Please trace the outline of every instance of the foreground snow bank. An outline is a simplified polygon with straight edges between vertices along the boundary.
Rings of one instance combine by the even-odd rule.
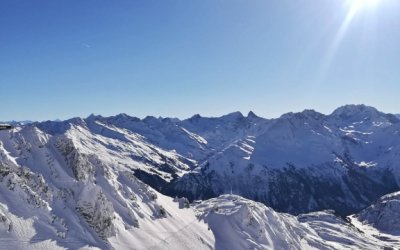
[[[396,241],[385,241],[385,239],[378,239],[372,235],[366,235],[359,229],[347,221],[335,215],[330,211],[324,211],[300,215],[296,217],[291,215],[277,212],[261,203],[255,202],[236,195],[223,195],[219,197],[198,203],[195,207],[199,218],[207,223],[210,229],[215,234],[215,249],[381,249],[384,247],[396,247]]]

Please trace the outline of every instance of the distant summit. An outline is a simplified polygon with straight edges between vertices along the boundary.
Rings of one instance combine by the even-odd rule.
[[[295,113],[291,112],[287,113],[282,115],[281,118],[289,118],[306,119],[313,119],[318,120],[326,117],[325,115],[316,111],[312,109],[307,109],[303,111]]]
[[[250,111],[247,116],[247,118],[253,119],[256,118],[260,118],[252,111]]]
[[[363,104],[358,104],[360,105],[346,105],[338,108],[331,114],[334,116],[348,117],[356,115],[365,115],[369,116],[374,115],[380,113],[376,108],[369,106],[367,106]]]

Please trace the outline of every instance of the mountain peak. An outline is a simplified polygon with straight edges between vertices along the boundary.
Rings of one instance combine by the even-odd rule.
[[[306,109],[301,112],[304,116],[311,117],[317,119],[319,119],[325,116],[326,115],[322,115],[324,114],[318,112],[313,109]]]
[[[103,118],[101,115],[96,115],[93,113],[91,114],[85,119],[91,121]]]
[[[190,119],[199,119],[203,117],[199,114],[197,114],[193,115]]]
[[[77,125],[83,125],[85,124],[85,120],[79,117],[75,117],[70,119],[69,119],[65,121],[67,123]]]
[[[235,111],[237,112],[233,112],[223,116],[220,118],[236,119],[240,118],[244,118],[243,114],[239,111]]]
[[[117,115],[114,118],[118,120],[131,120],[140,121],[140,119],[136,117],[133,117],[125,113],[121,113]]]
[[[153,116],[146,116],[143,120],[143,122],[147,123],[151,122],[153,123],[155,122],[159,122],[160,120],[160,119]]]
[[[312,109],[306,109],[301,112],[294,113],[292,112],[287,113],[281,116],[281,118],[289,118],[306,119],[312,119],[317,120],[321,119],[325,117],[326,116]]]
[[[376,108],[362,104],[358,104],[356,105],[353,104],[349,105],[345,105],[336,109],[331,115],[333,116],[350,117],[359,114],[367,115],[371,115],[380,113]]]
[[[247,118],[260,118],[252,111],[250,111],[247,116]]]

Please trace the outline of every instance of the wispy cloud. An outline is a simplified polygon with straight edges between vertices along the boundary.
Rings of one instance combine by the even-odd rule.
[[[81,43],[81,46],[87,48],[91,48],[91,45],[87,43]]]

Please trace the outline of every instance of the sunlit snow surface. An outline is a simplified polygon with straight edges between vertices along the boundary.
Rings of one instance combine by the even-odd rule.
[[[400,237],[396,236],[391,236],[391,238],[378,238],[374,235],[363,231],[368,227],[360,223],[352,224],[340,217],[336,216],[329,211],[325,211],[299,215],[297,217],[287,214],[278,213],[263,204],[248,200],[236,195],[224,195],[217,198],[211,199],[198,204],[195,208],[199,214],[199,218],[207,222],[215,237],[215,248],[218,249],[382,249],[382,247],[400,247]],[[396,211],[397,217],[400,211]]]

